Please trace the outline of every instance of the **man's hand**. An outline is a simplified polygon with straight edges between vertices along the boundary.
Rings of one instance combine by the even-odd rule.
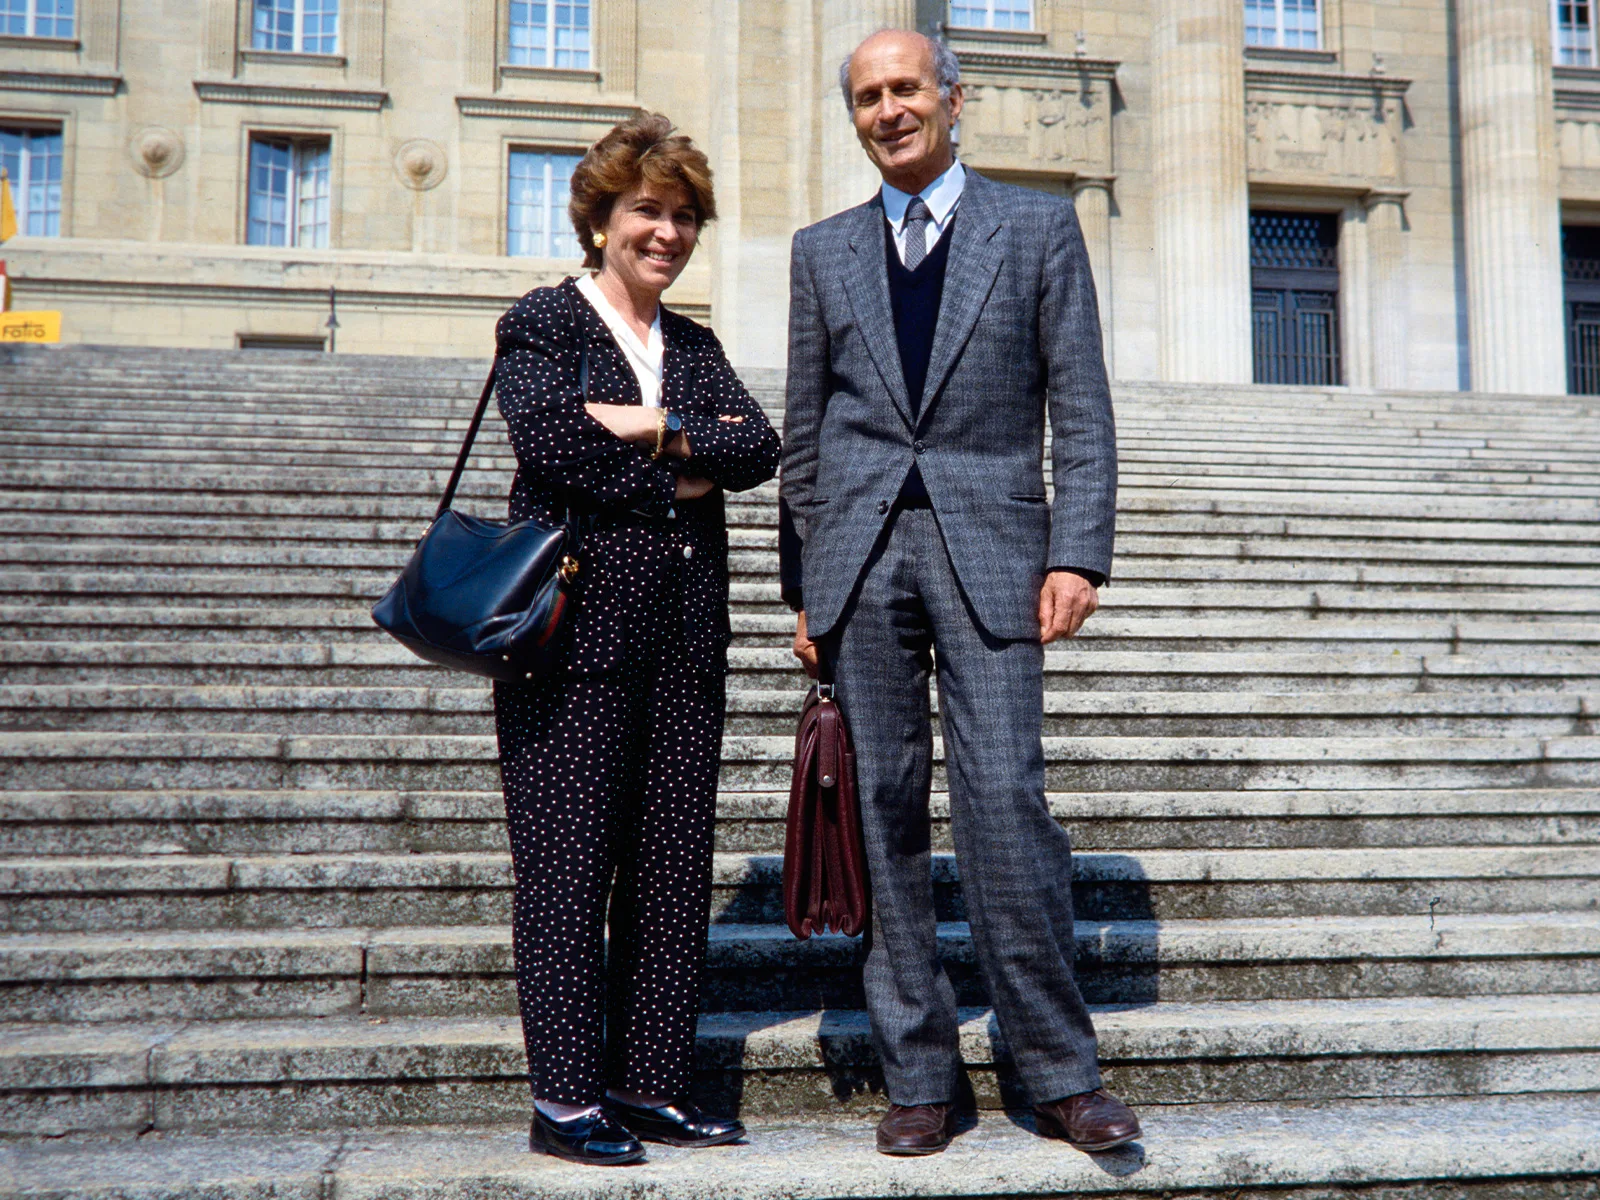
[[[814,680],[818,677],[819,668],[818,651],[816,645],[807,635],[806,614],[802,609],[797,615],[797,627],[792,649],[795,656],[804,667],[808,676]]]
[[[1039,606],[1040,640],[1044,644],[1049,644],[1060,638],[1072,638],[1098,607],[1098,590],[1085,579],[1069,571],[1057,570],[1047,574],[1040,593]]]

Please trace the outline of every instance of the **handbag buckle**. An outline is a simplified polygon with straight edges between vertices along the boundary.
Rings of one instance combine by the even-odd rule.
[[[830,683],[817,683],[817,690],[819,701],[834,701],[835,684]]]
[[[578,575],[580,568],[579,560],[569,555],[563,556],[559,572],[561,578],[564,583],[569,583]]]

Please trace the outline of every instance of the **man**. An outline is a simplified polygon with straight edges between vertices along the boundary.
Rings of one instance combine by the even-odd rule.
[[[859,140],[884,182],[871,201],[798,232],[793,242],[781,553],[786,600],[799,611],[794,651],[816,675],[819,650],[853,734],[874,912],[863,983],[891,1106],[877,1131],[884,1154],[933,1154],[949,1143],[960,1066],[956,998],[938,959],[930,857],[931,732],[927,675],[936,662],[957,869],[977,955],[1010,1056],[1044,1133],[1092,1152],[1131,1142],[1141,1131],[1132,1111],[1100,1088],[1093,1025],[1074,980],[1069,837],[1047,811],[1042,754],[1043,644],[1078,632],[1111,568],[1116,474],[1114,431],[1093,284],[1074,210],[1067,200],[988,181],[955,161],[951,135],[964,103],[956,61],[949,49],[915,33],[885,30],[865,40],[841,69],[841,82]],[[1053,429],[1054,504],[1047,504],[1041,462],[1045,411]]]

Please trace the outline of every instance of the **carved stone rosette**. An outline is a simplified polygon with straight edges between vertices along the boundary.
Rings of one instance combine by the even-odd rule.
[[[401,145],[394,156],[394,168],[398,178],[406,187],[419,192],[432,189],[445,179],[447,172],[447,159],[442,147],[429,139],[412,139]]]
[[[147,178],[157,179],[168,177],[180,168],[185,158],[185,146],[181,135],[172,129],[161,126],[150,126],[139,131],[129,141],[128,150],[134,169]]]

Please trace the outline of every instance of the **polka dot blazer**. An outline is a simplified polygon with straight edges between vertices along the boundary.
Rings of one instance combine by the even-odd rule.
[[[714,332],[662,306],[661,320],[664,346],[662,406],[680,415],[693,457],[652,461],[647,450],[618,438],[586,413],[579,369],[587,345],[589,401],[604,403],[642,404],[638,381],[602,318],[569,278],[556,287],[533,289],[504,315],[497,326],[496,395],[519,464],[509,499],[510,519],[562,520],[569,504],[575,512],[597,514],[597,528],[584,543],[568,670],[586,674],[612,669],[645,625],[628,616],[670,594],[681,594],[685,645],[691,659],[721,672],[729,639],[727,543],[723,493],[755,487],[775,476],[780,453],[779,438],[732,368]],[[675,476],[679,473],[711,479],[718,487],[699,501],[674,501]],[[663,519],[611,525],[631,512]],[[723,414],[744,417],[739,424],[717,420]]]

